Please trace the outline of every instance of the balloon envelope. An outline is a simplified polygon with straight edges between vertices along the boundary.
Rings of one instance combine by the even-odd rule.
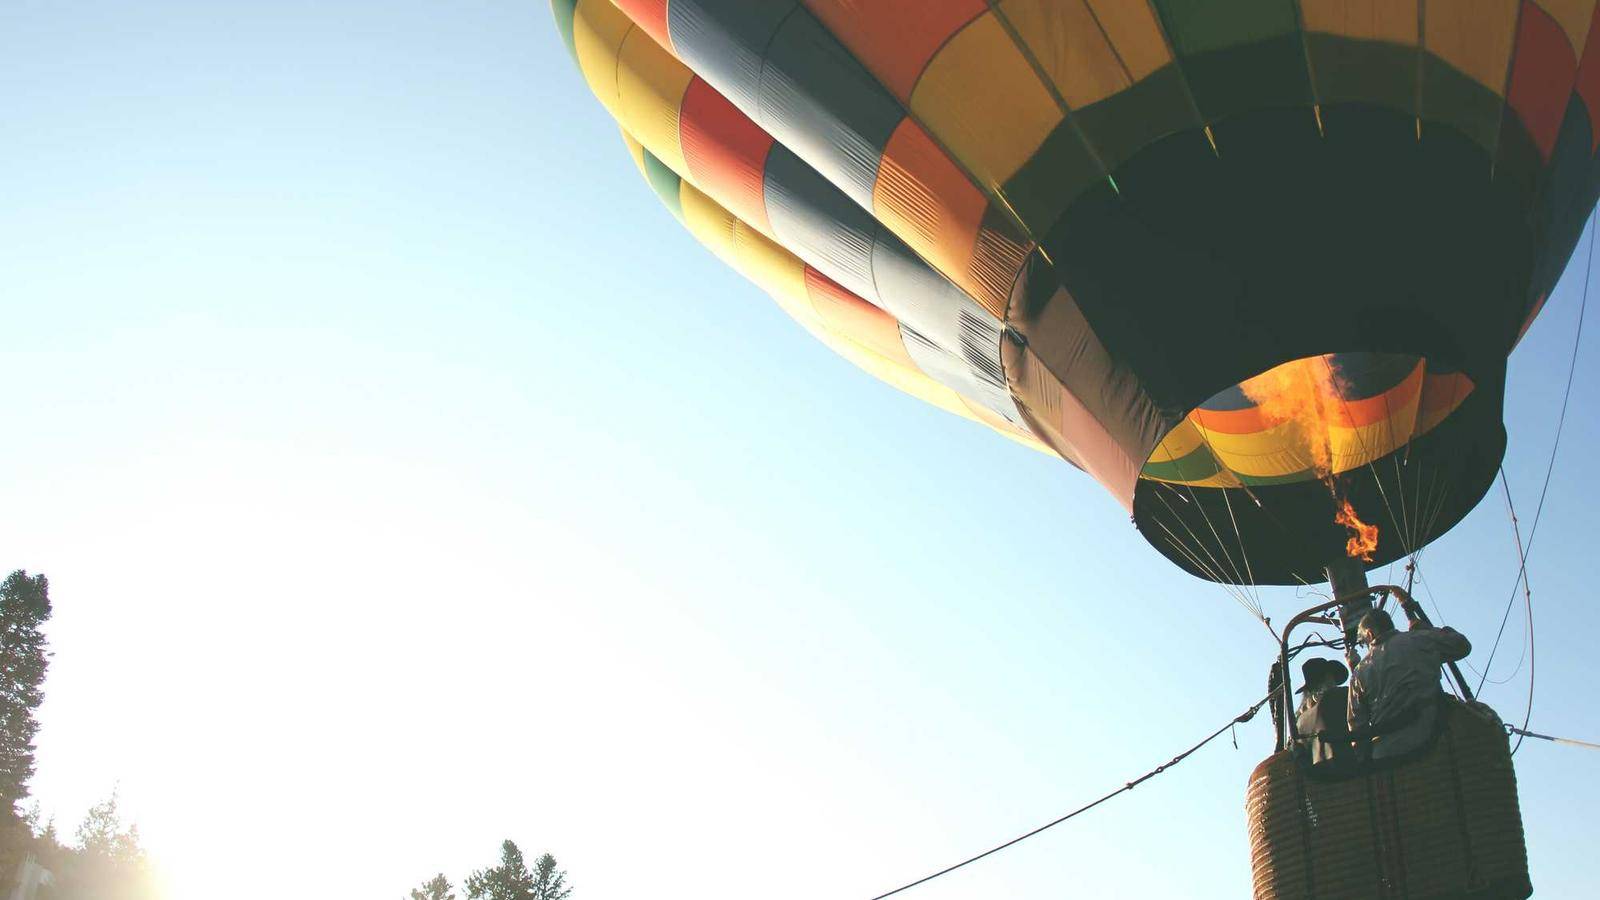
[[[772,294],[788,312],[841,354],[907,392],[1057,454],[1106,486],[1157,550],[1198,576],[1233,584],[1320,581],[1322,565],[1346,552],[1347,530],[1333,520],[1341,500],[1381,525],[1374,565],[1412,553],[1454,525],[1487,491],[1505,447],[1502,409],[1506,359],[1563,270],[1600,189],[1600,49],[1592,0],[1282,0],[1242,2],[1071,0],[553,0],[557,20],[591,89],[617,120],[644,177],[691,232]],[[1284,412],[1283,399],[1305,372],[1315,381],[1312,417]]]

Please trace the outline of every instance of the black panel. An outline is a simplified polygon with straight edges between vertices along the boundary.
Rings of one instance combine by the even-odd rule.
[[[1413,115],[1371,103],[1325,105],[1320,135],[1304,108],[1257,109],[1215,124],[1216,152],[1198,129],[1171,134],[1142,149],[1113,173],[1121,192],[1095,185],[1074,200],[1041,243],[1055,267],[1030,266],[1012,316],[1046,323],[1049,304],[1073,302],[1114,363],[1172,422],[1222,390],[1288,360],[1327,353],[1380,352],[1425,357],[1433,370],[1459,369],[1477,386],[1458,413],[1401,452],[1343,477],[1358,511],[1384,528],[1379,558],[1387,562],[1405,553],[1378,486],[1415,498],[1420,486],[1445,478],[1452,487],[1422,543],[1444,532],[1477,503],[1492,480],[1505,443],[1501,412],[1505,360],[1527,311],[1530,287],[1559,275],[1596,194],[1596,168],[1588,153],[1586,115],[1570,115],[1557,152],[1562,173],[1540,189],[1540,215],[1530,215],[1528,143],[1519,123],[1503,134],[1503,171],[1475,136],[1430,123],[1418,139]],[[1203,574],[1174,547],[1160,525],[1210,531],[1199,511],[1222,523],[1230,505],[1249,548],[1255,579],[1262,584],[1319,579],[1322,565],[1342,550],[1346,532],[1335,524],[1328,489],[1318,481],[1241,490],[1194,489],[1187,513],[1176,513],[1175,488],[1141,481],[1133,509],[1141,531],[1180,566]],[[1044,344],[1075,339],[1068,329],[1030,328],[1028,338],[1040,355],[1068,358],[1072,347],[1053,353]],[[1139,434],[1131,408],[1096,410],[1114,436]]]

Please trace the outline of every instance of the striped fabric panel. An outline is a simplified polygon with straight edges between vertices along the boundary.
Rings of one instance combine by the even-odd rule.
[[[723,261],[767,291],[789,315],[837,353],[896,388],[943,409],[987,425],[1011,439],[1043,452],[1048,452],[1017,419],[1008,419],[994,411],[993,383],[980,383],[955,355],[917,336],[914,351],[903,336],[910,330],[887,313],[849,292],[720,206],[687,182],[680,182],[681,206],[688,230]],[[641,171],[646,171],[652,157],[627,134],[624,139],[643,156]]]
[[[989,216],[986,181],[963,168],[906,113],[912,98],[887,86],[894,82],[904,91],[918,74],[917,56],[937,49],[943,28],[953,29],[983,10],[960,5],[912,8],[900,2],[864,10],[826,1],[801,6],[786,0],[676,0],[668,6],[669,23],[678,55],[731,102],[856,203],[880,217],[900,237],[998,317],[1004,312],[1003,299],[1022,257],[1011,248],[1029,243],[1011,218]],[[907,48],[911,56],[877,53],[872,59],[887,62],[889,75],[864,63],[856,49],[889,35],[891,6],[919,20],[904,31],[922,49]],[[837,24],[855,43],[847,45],[831,28]],[[919,192],[927,203],[915,208],[913,195]]]
[[[617,36],[615,110],[624,127],[652,155],[738,217],[766,234],[855,296],[862,297],[911,326],[968,370],[960,383],[972,386],[971,398],[1001,420],[1020,422],[1003,382],[992,377],[999,364],[999,324],[993,312],[933,270],[872,215],[785,146],[777,142],[713,88],[653,42],[643,30],[600,25],[591,30]],[[963,227],[936,202],[927,207],[932,191],[957,180],[928,147],[917,147],[915,132],[902,130],[902,177],[884,190],[882,203],[904,209],[903,226],[929,246],[956,246]],[[988,240],[987,258],[1019,266],[1025,250],[991,223],[966,226],[971,240]],[[974,345],[971,328],[960,327],[964,317],[990,320],[993,342],[985,348]],[[622,18],[621,14],[601,0],[583,0],[576,18]],[[965,216],[977,215],[982,200],[968,195]],[[992,280],[1009,284],[1007,275]]]
[[[1472,384],[1463,374],[1430,368],[1424,360],[1387,354],[1343,354],[1328,358],[1339,374],[1339,399],[1324,410],[1332,473],[1337,474],[1364,466],[1400,449],[1437,426],[1467,398]],[[1237,388],[1232,388],[1190,413],[1180,425],[1167,434],[1143,467],[1140,477],[1195,486],[1261,485],[1303,481],[1318,478],[1301,424],[1269,417]]]

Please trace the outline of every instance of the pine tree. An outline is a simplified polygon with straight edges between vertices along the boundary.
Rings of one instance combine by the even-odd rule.
[[[17,570],[0,583],[0,813],[15,817],[15,805],[28,795],[27,783],[34,771],[34,738],[39,728],[34,712],[43,700],[42,687],[48,664],[46,641],[40,629],[51,614],[47,579],[42,575],[29,577],[25,571]]]
[[[534,875],[527,868],[522,853],[515,843],[506,839],[502,844],[500,865],[474,872],[466,879],[465,886],[469,900],[536,900]]]
[[[533,892],[532,896],[533,900],[567,900],[573,890],[565,885],[566,872],[556,869],[556,860],[550,853],[544,853],[535,864]]]
[[[445,875],[441,873],[410,892],[410,900],[456,900],[456,895],[452,892],[452,887]]]

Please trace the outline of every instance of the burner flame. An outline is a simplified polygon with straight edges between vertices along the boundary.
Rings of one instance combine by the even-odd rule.
[[[1349,558],[1367,562],[1371,562],[1378,545],[1378,526],[1365,523],[1358,516],[1348,499],[1340,499],[1335,519],[1336,523],[1348,529],[1351,533],[1346,543],[1346,553]]]
[[[1378,545],[1379,527],[1363,522],[1345,496],[1333,467],[1333,413],[1345,400],[1331,357],[1319,356],[1293,360],[1247,380],[1240,385],[1242,391],[1259,409],[1264,419],[1273,425],[1286,425],[1293,429],[1310,469],[1327,486],[1335,506],[1334,522],[1350,531],[1345,551],[1349,558],[1371,562]]]

